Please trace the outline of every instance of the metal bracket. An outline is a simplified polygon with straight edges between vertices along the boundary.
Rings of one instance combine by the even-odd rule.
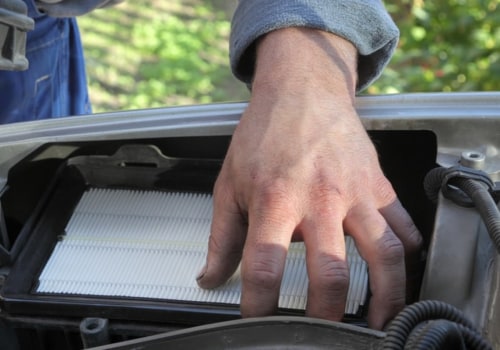
[[[427,259],[426,268],[421,289],[420,300],[439,300],[449,303],[462,310],[477,326],[486,335],[494,320],[498,320],[500,310],[498,302],[498,283],[500,276],[498,268],[498,256],[477,211],[472,208],[465,208],[455,204],[440,194],[437,209],[434,229]],[[488,337],[492,343],[500,345],[500,338],[494,334],[496,332],[489,332]]]
[[[26,40],[27,36],[26,32],[34,28],[34,20],[27,16],[27,7],[25,3],[20,0],[0,0],[0,70],[27,70],[29,63],[25,55],[26,51]]]

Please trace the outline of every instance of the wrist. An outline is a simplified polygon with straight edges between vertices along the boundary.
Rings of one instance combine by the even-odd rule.
[[[270,32],[260,39],[257,45],[257,55],[255,71],[252,87],[252,95],[262,94],[269,97],[286,94],[293,95],[297,94],[304,97],[312,93],[317,99],[321,96],[348,97],[353,103],[357,77],[357,52],[354,46],[346,40],[333,34],[323,31],[305,28],[287,28]]]

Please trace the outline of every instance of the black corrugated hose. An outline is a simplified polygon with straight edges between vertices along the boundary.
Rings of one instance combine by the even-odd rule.
[[[424,349],[461,349],[488,350],[493,348],[480,334],[462,312],[453,306],[440,301],[426,300],[418,302],[407,307],[389,324],[382,346],[383,350]],[[478,211],[497,250],[500,254],[500,212],[497,207],[495,200],[499,192],[495,190],[495,185],[488,175],[482,171],[460,166],[449,168],[435,168],[428,173],[424,181],[424,187],[428,197],[436,203],[440,190],[445,197],[462,206],[469,207],[475,207]]]
[[[444,196],[459,205],[469,207],[475,207],[478,211],[496,248],[498,253],[500,253],[500,213],[494,199],[498,194],[495,190],[493,183],[487,174],[478,170],[462,167],[454,167],[450,168],[436,168],[431,170],[427,175],[424,181],[424,188],[428,197],[432,200],[436,202],[440,189]]]
[[[405,349],[420,350],[438,350],[443,349],[466,350],[466,346],[459,327],[456,323],[443,319],[439,319],[426,322],[416,328],[410,335],[405,345]]]
[[[462,312],[453,306],[440,301],[430,300],[425,300],[413,304],[407,307],[401,312],[395,318],[389,325],[386,331],[386,336],[382,344],[382,350],[425,349],[453,349],[492,350],[492,346],[480,334]],[[424,323],[435,320],[439,320],[439,322],[434,322]],[[412,336],[414,330],[416,334]]]

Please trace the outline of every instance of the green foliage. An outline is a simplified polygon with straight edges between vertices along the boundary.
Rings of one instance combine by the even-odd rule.
[[[500,90],[500,28],[500,2],[496,0],[454,0],[442,1],[401,0],[392,2],[386,6],[401,30],[400,46],[384,74],[367,92],[374,93],[382,93],[428,91],[449,91]]]
[[[215,88],[223,79],[228,77],[230,73],[227,67],[227,58],[222,51],[217,48],[218,40],[226,39],[229,28],[228,22],[214,16],[214,20],[208,21],[201,18],[187,22],[177,17],[170,17],[165,20],[156,19],[147,25],[134,25],[132,32],[132,42],[141,54],[141,65],[139,69],[139,74],[142,78],[137,87],[137,95],[131,98],[132,107],[139,107],[144,104],[153,106],[167,96],[184,96],[200,103],[212,102],[222,92]],[[197,12],[203,13],[204,8],[198,8]]]
[[[94,12],[79,19],[86,55],[90,89],[94,110],[98,112],[110,110],[151,108],[168,105],[194,104],[246,99],[248,93],[246,87],[232,77],[228,64],[228,39],[230,28],[229,20],[223,12],[214,10],[209,4],[194,3],[189,6],[168,6],[159,1],[143,1],[127,2],[118,7]]]

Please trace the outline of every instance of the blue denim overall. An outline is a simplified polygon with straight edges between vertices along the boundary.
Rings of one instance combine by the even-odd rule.
[[[26,55],[29,61],[29,68],[25,71],[0,71],[0,124],[30,120],[52,118],[91,113],[91,109],[88,96],[83,50],[77,25],[75,18],[53,18],[38,12],[33,0],[24,0],[28,7],[28,15],[35,20],[35,29],[27,33],[27,40]]]

